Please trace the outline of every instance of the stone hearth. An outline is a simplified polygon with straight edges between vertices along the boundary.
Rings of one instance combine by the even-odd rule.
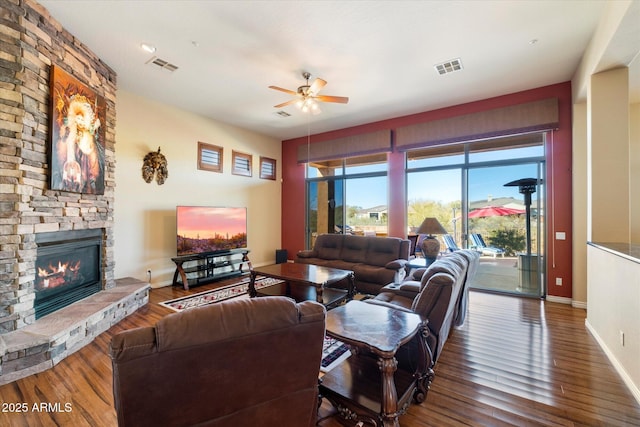
[[[29,375],[41,372],[54,366],[61,360],[88,344],[97,336],[148,302],[150,285],[133,278],[116,279],[116,286],[91,296],[46,316],[19,330],[0,335],[0,386]]]

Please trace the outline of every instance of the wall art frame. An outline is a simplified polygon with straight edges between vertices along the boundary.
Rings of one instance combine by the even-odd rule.
[[[58,66],[52,65],[50,75],[50,146],[49,155],[51,175],[50,189],[88,194],[104,194],[105,186],[105,145],[106,103],[104,98]]]

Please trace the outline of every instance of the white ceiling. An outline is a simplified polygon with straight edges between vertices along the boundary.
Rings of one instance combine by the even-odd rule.
[[[605,1],[548,1],[169,1],[39,0],[57,20],[118,74],[118,88],[209,117],[281,139],[285,139],[347,127],[473,101],[571,80],[574,73],[604,11]],[[320,94],[350,97],[349,104],[321,104],[322,114],[305,115],[293,105],[283,108],[292,116],[282,119],[273,106],[288,100],[290,95],[267,88],[270,84],[294,90],[303,83],[302,70],[329,81]],[[461,72],[440,76],[434,71],[434,64],[460,57],[464,68]],[[179,67],[176,72],[169,72],[147,62],[154,55]],[[158,50],[151,55],[140,48],[142,42],[154,45]]]

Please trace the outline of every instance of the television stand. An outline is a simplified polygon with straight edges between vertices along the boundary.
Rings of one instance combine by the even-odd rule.
[[[234,249],[211,252],[176,257],[171,260],[176,264],[176,268],[173,278],[173,285],[182,285],[185,290],[189,290],[190,286],[195,286],[227,278],[238,276],[243,274],[243,267],[246,263],[250,271],[251,265],[248,255],[249,249]]]

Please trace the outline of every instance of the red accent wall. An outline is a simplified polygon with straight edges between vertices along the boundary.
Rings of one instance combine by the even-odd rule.
[[[571,161],[572,145],[571,82],[558,84],[445,108],[386,120],[311,136],[311,143],[380,130],[389,129],[451,117],[554,97],[559,99],[559,130],[549,133],[546,147],[547,165],[546,175],[547,193],[547,269],[548,295],[572,298],[572,214]],[[283,141],[282,146],[283,177],[282,192],[282,247],[288,250],[289,258],[294,258],[296,252],[305,248],[305,166],[297,164],[297,146],[307,143],[307,136],[299,138]],[[404,153],[392,152],[389,158],[389,235],[401,237],[406,237],[406,213],[404,161]],[[555,231],[566,233],[566,240],[555,241]],[[563,278],[563,286],[555,286],[555,277]]]

